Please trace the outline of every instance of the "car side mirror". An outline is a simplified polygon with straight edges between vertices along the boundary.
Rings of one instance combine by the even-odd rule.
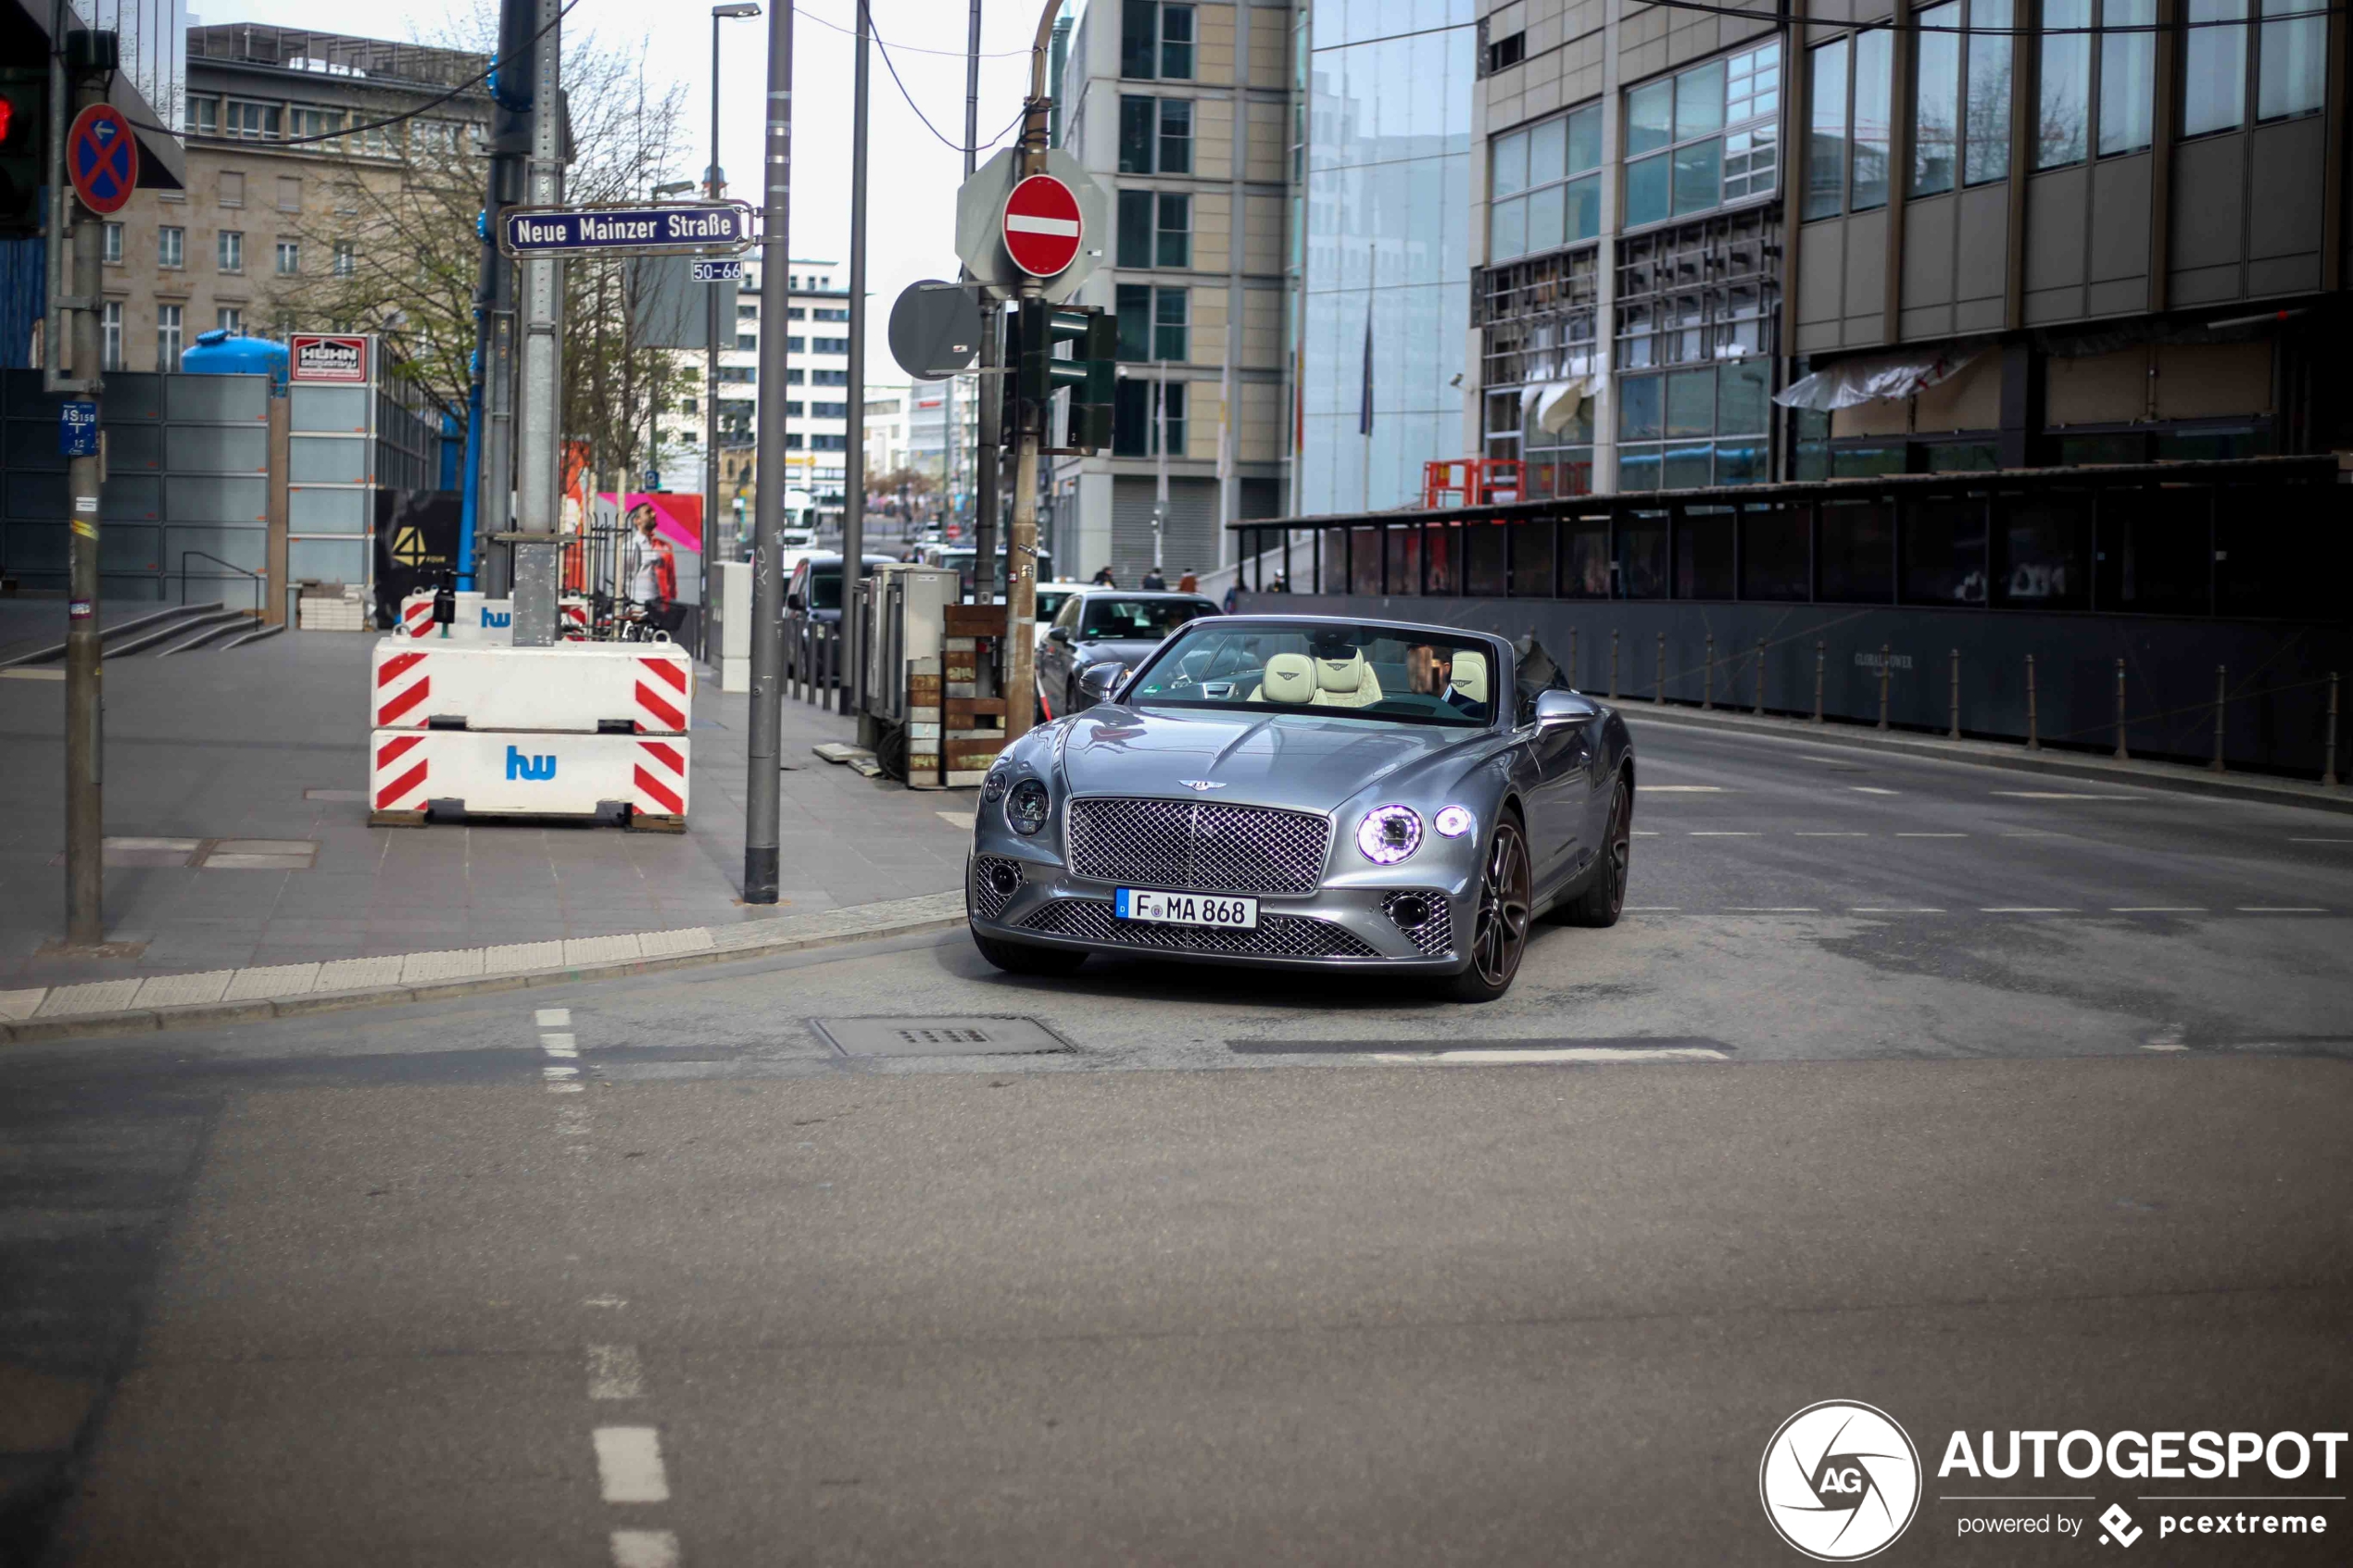
[[[799,613],[803,609],[802,596],[796,593],[786,595],[786,602],[788,612]]]
[[[1587,722],[1598,717],[1600,710],[1592,701],[1579,693],[1558,690],[1545,690],[1538,695],[1535,707],[1535,721],[1539,730],[1548,730]]]
[[[1079,676],[1077,684],[1080,695],[1088,705],[1113,700],[1127,673],[1125,667],[1115,663],[1105,662],[1089,666]]]
[[[1073,641],[1069,629],[1055,625],[1047,633],[1048,640],[1068,646]]]

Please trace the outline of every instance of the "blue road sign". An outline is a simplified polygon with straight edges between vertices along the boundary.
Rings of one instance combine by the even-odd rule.
[[[138,181],[138,159],[135,143],[128,120],[111,106],[101,104],[85,107],[75,118],[68,136],[67,161],[70,183],[85,207],[103,216],[119,212],[128,201]]]
[[[98,406],[93,401],[68,401],[60,405],[58,439],[60,455],[70,458],[96,456],[98,452]]]
[[[754,242],[751,209],[744,204],[705,202],[627,207],[511,209],[502,217],[501,246],[510,256],[523,257],[585,254],[743,251]]]
[[[742,282],[744,276],[744,264],[740,259],[699,260],[693,261],[691,268],[691,282]]]

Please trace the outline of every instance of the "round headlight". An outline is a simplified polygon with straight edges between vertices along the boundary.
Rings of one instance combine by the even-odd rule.
[[[1401,862],[1415,852],[1422,837],[1422,824],[1419,816],[1408,807],[1393,804],[1378,807],[1366,815],[1356,833],[1360,851],[1376,864],[1390,865]]]
[[[1027,779],[1013,786],[1006,801],[1006,815],[1009,825],[1018,834],[1033,836],[1043,828],[1048,819],[1050,797],[1046,785],[1038,780]]]
[[[1437,832],[1447,837],[1459,837],[1472,831],[1477,821],[1470,809],[1459,805],[1449,805],[1439,811],[1434,818],[1433,824]]]
[[[982,796],[985,800],[992,803],[1002,798],[1009,787],[1011,775],[1010,769],[996,769],[987,773],[982,787]]]

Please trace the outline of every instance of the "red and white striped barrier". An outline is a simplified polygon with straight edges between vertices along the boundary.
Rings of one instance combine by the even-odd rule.
[[[683,649],[652,644],[563,644],[543,649],[393,638],[376,645],[370,696],[371,729],[462,728],[477,732],[595,732],[625,726],[634,733],[683,734],[689,728],[693,693],[692,664]]]
[[[661,819],[663,825],[683,825],[688,809],[690,741],[684,735],[647,736],[618,734],[378,729],[371,734],[370,807],[375,815],[422,813],[432,801],[455,801],[467,814],[590,815],[625,805],[636,817]]]
[[[398,635],[458,642],[511,644],[512,599],[491,600],[476,591],[458,591],[455,619],[447,640],[435,637],[439,630],[433,618],[434,595],[429,592],[409,595],[402,600]],[[590,630],[590,611],[586,599],[569,596],[559,600],[561,634],[567,639],[585,639]]]

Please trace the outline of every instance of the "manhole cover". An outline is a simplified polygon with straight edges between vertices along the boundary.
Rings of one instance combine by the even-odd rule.
[[[1046,1053],[1070,1050],[1072,1045],[1036,1019],[1026,1017],[960,1016],[952,1017],[879,1017],[811,1020],[813,1028],[844,1055],[854,1057],[931,1057]]]

